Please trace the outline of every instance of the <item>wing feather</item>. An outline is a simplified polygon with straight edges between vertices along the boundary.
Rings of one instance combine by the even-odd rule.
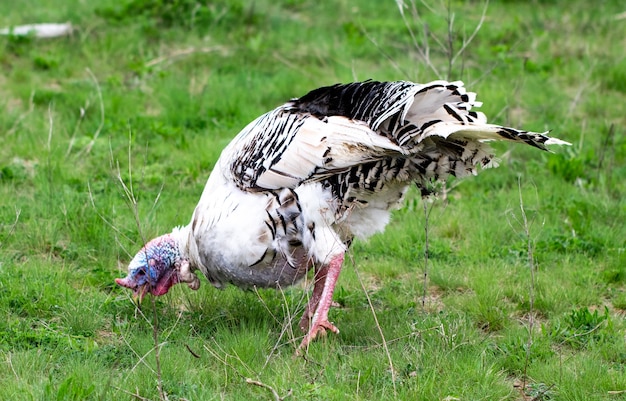
[[[367,124],[340,116],[335,116],[323,119],[308,115],[294,114],[278,108],[247,127],[227,150],[231,155],[221,158],[230,162],[225,170],[240,188],[247,190],[266,189],[294,188],[304,181],[318,180],[362,163],[381,159],[391,154],[401,154],[402,149],[387,138],[373,131]]]
[[[392,82],[367,81],[343,85],[339,84],[314,90],[299,99],[295,99],[253,121],[235,138],[220,158],[223,173],[241,189],[249,191],[294,188],[306,181],[320,180],[354,169],[363,164],[398,157],[412,160],[415,169],[427,179],[444,180],[449,175],[461,176],[475,171],[476,165],[488,166],[494,156],[486,142],[495,140],[518,141],[545,150],[545,145],[568,143],[547,135],[488,124],[485,114],[471,110],[482,104],[476,101],[476,94],[465,90],[462,82],[435,81],[425,84],[416,84],[404,81]],[[412,179],[421,180],[419,176],[412,175]]]

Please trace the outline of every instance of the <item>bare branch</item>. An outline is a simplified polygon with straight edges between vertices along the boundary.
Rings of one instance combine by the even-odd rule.
[[[439,72],[430,59],[430,50],[427,31],[427,24],[422,21],[418,13],[413,0],[411,0],[413,18],[421,25],[424,27],[422,44],[418,39],[409,22],[404,11],[405,3],[401,0],[396,0],[404,24],[408,31],[415,49],[424,62],[432,71],[436,76],[440,76]]]
[[[254,385],[270,390],[273,396],[275,401],[281,401],[288,397],[292,394],[292,389],[289,389],[287,394],[285,396],[281,397],[274,388],[268,385],[257,380],[249,379],[251,378],[246,378],[246,383]]]
[[[486,0],[485,3],[482,14],[478,23],[474,30],[468,39],[463,41],[463,45],[461,47],[452,58],[451,62],[452,66],[456,61],[458,57],[462,56],[469,45],[474,39],[475,37],[481,29],[486,17],[487,12],[489,4],[489,0]]]

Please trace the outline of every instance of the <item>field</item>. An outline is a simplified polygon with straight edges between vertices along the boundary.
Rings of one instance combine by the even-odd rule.
[[[626,67],[626,6],[620,1],[451,1],[176,0],[25,0],[0,3],[0,27],[40,22],[72,22],[72,36],[51,39],[0,35],[0,397],[5,400],[612,400],[626,400]],[[538,131],[548,131],[573,145],[544,153],[530,147],[497,144],[501,167],[484,171],[476,177],[449,183],[443,196],[424,204],[413,190],[384,233],[354,244],[340,277],[330,318],[342,332],[316,341],[302,357],[293,356],[302,334],[296,326],[310,288],[298,286],[280,291],[216,290],[205,279],[197,293],[179,285],[158,300],[148,296],[139,310],[113,279],[124,276],[128,262],[145,241],[188,223],[209,174],[223,147],[252,119],[283,102],[321,85],[369,79],[383,80],[463,80],[478,96],[491,122]]]

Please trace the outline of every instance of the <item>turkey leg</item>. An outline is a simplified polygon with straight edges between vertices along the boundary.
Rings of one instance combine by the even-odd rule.
[[[329,263],[321,266],[316,272],[313,293],[311,298],[300,321],[300,328],[307,333],[299,346],[298,351],[306,349],[311,341],[315,339],[318,334],[329,330],[335,333],[339,333],[339,331],[332,323],[328,321],[328,312],[331,306],[333,293],[335,285],[341,270],[344,258],[344,254],[340,254],[332,258]]]

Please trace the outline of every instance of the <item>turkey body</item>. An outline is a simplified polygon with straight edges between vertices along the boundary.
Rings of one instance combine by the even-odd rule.
[[[461,82],[436,81],[426,84],[367,81],[319,88],[298,99],[294,99],[254,120],[238,134],[222,153],[209,178],[189,224],[174,231],[164,240],[173,253],[170,270],[177,272],[153,284],[152,294],[161,295],[176,282],[186,282],[195,290],[199,284],[193,271],[200,270],[216,288],[229,283],[242,288],[259,287],[279,288],[291,285],[307,276],[308,270],[315,269],[313,292],[299,326],[307,333],[301,343],[301,349],[324,330],[339,331],[327,318],[335,284],[342,266],[344,255],[354,237],[365,238],[384,229],[390,218],[390,210],[399,205],[410,185],[416,185],[423,196],[428,196],[447,178],[477,174],[477,168],[494,166],[494,156],[487,142],[498,140],[524,143],[545,150],[545,145],[567,143],[547,135],[488,124],[484,114],[471,110],[478,104],[475,94],[466,91]],[[141,265],[153,266],[155,259],[138,255],[129,267],[129,277],[118,280],[118,284],[137,290],[138,285],[134,278]],[[148,273],[158,278],[161,274],[146,267]]]
[[[260,117],[245,128],[223,152],[208,181],[190,224],[186,229],[191,248],[197,248],[197,265],[215,286],[231,283],[241,287],[284,287],[302,279],[310,268],[347,249],[354,236],[364,238],[383,230],[389,219],[390,210],[399,205],[408,187],[415,183],[424,195],[429,195],[434,182],[476,173],[477,166],[488,167],[494,156],[485,141],[492,140],[514,140],[540,147],[552,138],[487,124],[483,114],[470,111],[476,99],[474,93],[466,93],[461,83],[438,81],[423,85],[406,82],[370,82],[319,88]]]

